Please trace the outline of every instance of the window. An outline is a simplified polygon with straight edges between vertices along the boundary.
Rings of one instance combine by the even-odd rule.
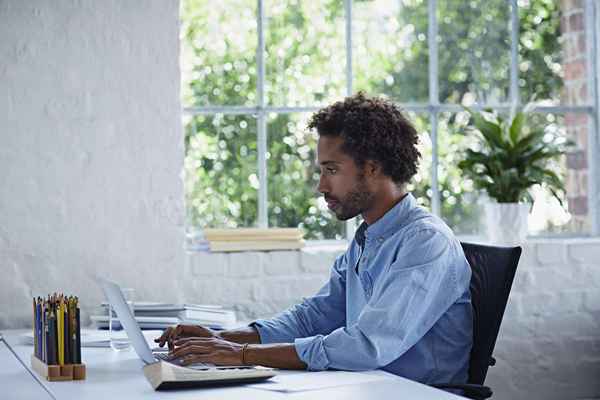
[[[544,124],[550,133],[564,134],[576,142],[576,148],[554,167],[567,181],[567,194],[562,207],[541,188],[534,189],[536,199],[530,218],[532,233],[599,234],[600,224],[594,205],[598,202],[596,141],[598,106],[596,71],[597,33],[594,1],[586,0],[570,9],[560,9],[558,2],[543,0],[478,0],[455,2],[428,0],[225,0],[217,3],[206,0],[182,0],[182,90],[186,147],[185,182],[188,224],[202,227],[303,226],[309,239],[340,239],[353,232],[354,223],[341,223],[330,214],[315,189],[318,177],[314,163],[316,136],[306,130],[306,119],[317,109],[358,90],[389,97],[407,111],[421,134],[422,165],[410,185],[419,202],[441,216],[457,233],[476,234],[480,229],[481,196],[455,167],[461,152],[473,139],[458,133],[467,120],[462,104],[507,114],[513,106],[536,100],[533,120]]]

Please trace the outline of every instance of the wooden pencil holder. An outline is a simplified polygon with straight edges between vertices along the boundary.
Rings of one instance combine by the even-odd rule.
[[[31,368],[49,381],[62,381],[81,380],[85,380],[86,376],[86,369],[85,364],[76,364],[54,365],[48,365],[34,355],[31,355]]]

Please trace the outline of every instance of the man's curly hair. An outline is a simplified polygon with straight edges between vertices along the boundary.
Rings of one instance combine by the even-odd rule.
[[[380,164],[385,175],[390,176],[398,186],[408,182],[417,173],[418,161],[421,155],[417,149],[418,137],[416,130],[395,104],[382,98],[366,96],[362,91],[353,95],[324,108],[313,114],[308,124],[309,129],[316,129],[320,136],[338,136],[343,138],[342,150],[351,157],[359,167],[364,167],[366,160],[372,160]]]

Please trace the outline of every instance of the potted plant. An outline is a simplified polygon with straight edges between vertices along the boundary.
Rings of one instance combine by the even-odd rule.
[[[566,152],[571,143],[563,137],[548,132],[545,126],[529,126],[526,121],[527,117],[527,109],[518,112],[506,120],[496,113],[489,110],[479,113],[466,108],[471,117],[464,133],[477,135],[476,147],[465,150],[464,159],[457,164],[464,176],[471,179],[476,189],[485,191],[493,201],[485,204],[485,216],[488,239],[494,244],[511,245],[524,241],[527,234],[527,216],[533,199],[530,191],[533,185],[542,185],[562,204],[561,194],[564,194],[563,180],[552,168],[551,164]]]

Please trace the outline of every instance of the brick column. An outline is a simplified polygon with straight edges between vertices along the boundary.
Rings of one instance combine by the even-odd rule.
[[[567,105],[583,105],[588,103],[588,80],[586,42],[584,22],[584,6],[582,0],[561,0],[561,30],[563,42],[563,55],[564,85],[561,102]],[[575,142],[575,148],[566,156],[567,176],[566,187],[569,212],[573,215],[571,223],[574,230],[587,232],[590,228],[588,201],[588,162],[587,158],[588,136],[588,115],[581,113],[566,113],[565,118],[565,124],[568,136]]]

